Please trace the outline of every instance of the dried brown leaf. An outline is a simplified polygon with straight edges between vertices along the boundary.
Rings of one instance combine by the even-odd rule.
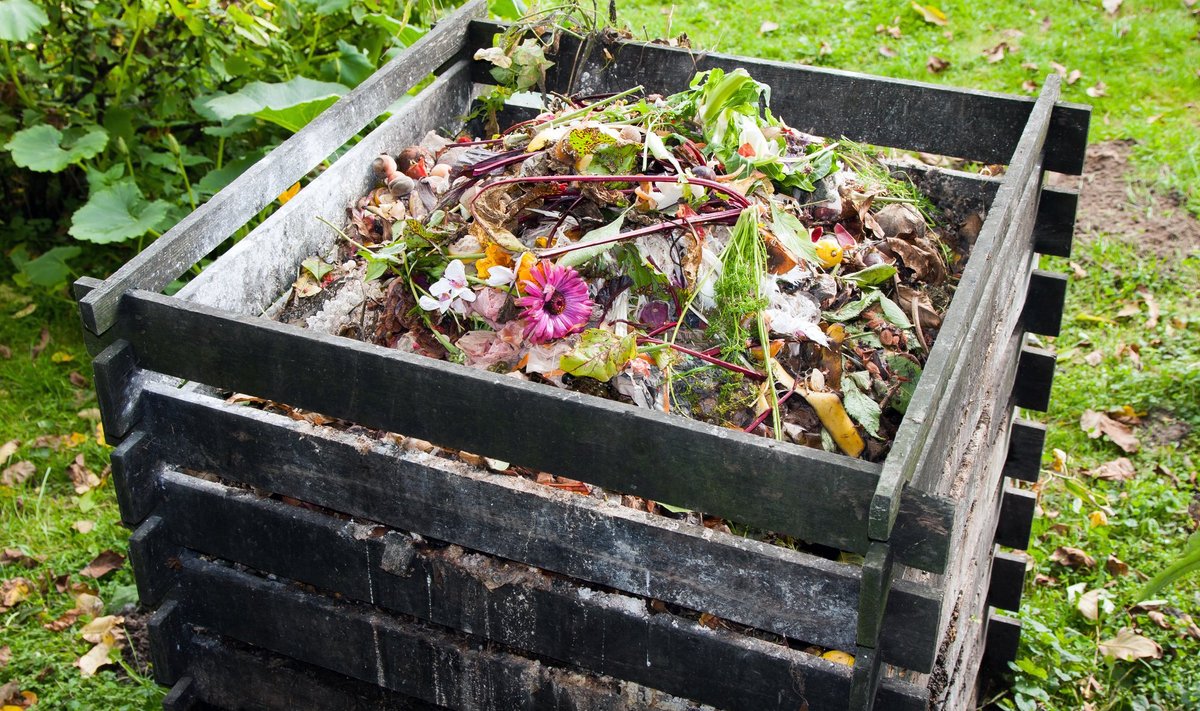
[[[1125,457],[1121,457],[1105,463],[1096,468],[1085,472],[1090,476],[1097,479],[1112,481],[1126,481],[1136,477],[1136,471],[1131,461]]]
[[[11,359],[12,355],[12,351],[10,347],[4,344],[0,344],[0,359],[7,360]]]
[[[71,371],[68,375],[68,380],[74,387],[82,389],[90,387],[90,382],[87,378],[77,371]]]
[[[76,493],[81,495],[101,484],[101,479],[85,465],[84,454],[79,454],[67,468],[67,474],[73,485]]]
[[[1066,82],[1068,85],[1072,85],[1079,81],[1082,76],[1081,70],[1076,69],[1069,72],[1066,78]]]
[[[1011,51],[1010,45],[1006,42],[1001,42],[993,47],[982,51],[988,63],[997,63],[1003,60],[1007,53]]]
[[[1154,624],[1162,629],[1170,629],[1172,625],[1161,611],[1152,610],[1147,613],[1149,617]]]
[[[1119,10],[1124,0],[1102,0],[1102,6],[1107,13],[1111,15],[1116,14]]]
[[[1060,546],[1054,550],[1050,556],[1050,560],[1064,566],[1074,568],[1080,567],[1093,568],[1096,564],[1096,559],[1089,555],[1084,551],[1077,548],[1065,546]]]
[[[1107,86],[1102,80],[1096,84],[1086,89],[1085,92],[1089,97],[1098,98],[1106,96],[1106,92]]]
[[[101,553],[86,566],[79,574],[83,576],[97,579],[119,568],[123,565],[125,558],[116,552],[111,550],[106,550]]]
[[[898,56],[898,53],[894,50],[886,45],[880,45],[878,48],[878,53],[885,57],[892,58]]]
[[[759,35],[765,35],[774,32],[779,29],[779,25],[777,23],[770,21],[763,21],[759,29]]]
[[[14,487],[19,485],[35,473],[36,469],[35,465],[29,461],[20,461],[4,469],[0,476],[0,484],[9,487]]]
[[[84,611],[77,608],[73,608],[65,613],[57,619],[43,624],[43,628],[53,632],[60,633],[74,624],[80,617],[84,615]]]
[[[6,645],[0,648],[0,669],[2,669],[8,665],[12,658],[12,651],[10,646]]]
[[[914,1],[911,4],[912,8],[919,13],[926,22],[932,24],[940,26],[944,26],[948,24],[948,19],[944,12],[935,5],[923,5]]]
[[[36,557],[27,555],[18,549],[12,548],[6,548],[0,556],[0,563],[8,565],[14,564],[29,569],[35,568],[45,560],[45,556]]]
[[[34,588],[33,583],[22,577],[16,577],[4,581],[0,586],[0,612],[6,611],[28,598]]]
[[[1143,326],[1147,329],[1154,329],[1158,325],[1160,314],[1160,309],[1152,293],[1143,287],[1138,289],[1138,292],[1147,306],[1147,319]]]
[[[31,358],[35,360],[44,352],[49,345],[51,341],[50,333],[48,327],[43,326],[40,333],[38,343],[31,348]]]
[[[949,67],[949,61],[936,55],[930,55],[926,63],[927,70],[931,73],[940,73]]]
[[[6,463],[18,449],[21,443],[20,440],[13,439],[0,446],[0,464]]]
[[[1099,651],[1107,657],[1111,657],[1125,661],[1135,661],[1139,659],[1156,659],[1161,658],[1163,650],[1159,644],[1152,640],[1137,633],[1131,628],[1125,627],[1120,630],[1115,638],[1099,643]]]
[[[1133,453],[1139,451],[1140,443],[1129,426],[1112,418],[1108,414],[1093,411],[1089,409],[1084,411],[1080,419],[1080,427],[1093,439],[1098,438],[1103,434],[1124,451],[1128,453]]]
[[[1084,361],[1090,366],[1095,367],[1101,364],[1103,360],[1103,353],[1099,350],[1095,350],[1084,356]]]

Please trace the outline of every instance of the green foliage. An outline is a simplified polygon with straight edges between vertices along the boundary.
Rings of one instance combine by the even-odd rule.
[[[173,0],[96,0],[85,3],[40,3],[29,0],[0,0],[0,57],[9,89],[0,93],[0,202],[0,229],[6,230],[8,261],[25,275],[22,284],[55,287],[71,276],[70,259],[87,258],[97,266],[126,262],[132,252],[236,177],[270,148],[304,125],[409,44],[420,38],[438,6],[431,0],[291,0],[226,3]],[[107,247],[65,250],[74,240]]]

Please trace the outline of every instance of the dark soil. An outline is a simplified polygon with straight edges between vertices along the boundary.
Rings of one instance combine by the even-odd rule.
[[[1184,254],[1200,252],[1200,222],[1189,214],[1179,196],[1154,194],[1131,179],[1129,160],[1135,142],[1127,140],[1103,142],[1089,146],[1082,177],[1054,175],[1051,184],[1066,187],[1079,187],[1080,193],[1076,229],[1077,238],[1085,242],[1102,233],[1137,244],[1154,255],[1169,259]]]

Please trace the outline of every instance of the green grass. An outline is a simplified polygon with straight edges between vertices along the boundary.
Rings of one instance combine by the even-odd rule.
[[[6,273],[0,289],[0,343],[13,350],[11,359],[0,361],[0,444],[15,439],[23,443],[9,461],[0,463],[0,471],[18,461],[30,461],[37,467],[33,476],[15,488],[0,486],[0,539],[5,547],[44,560],[31,569],[14,563],[0,565],[0,580],[23,577],[34,583],[32,595],[0,615],[0,646],[9,646],[13,659],[0,672],[0,683],[15,681],[38,696],[38,709],[157,709],[165,692],[130,666],[106,666],[88,680],[72,664],[92,647],[79,634],[85,619],[59,633],[42,627],[76,606],[70,592],[58,593],[53,580],[67,574],[69,583],[88,585],[105,604],[105,614],[121,614],[137,597],[128,565],[95,581],[78,574],[101,551],[112,550],[125,554],[129,531],[121,527],[111,480],[81,496],[76,495],[66,471],[69,464],[82,454],[87,467],[98,474],[108,465],[109,449],[97,440],[96,421],[78,414],[97,406],[91,386],[77,387],[69,381],[72,370],[91,378],[89,360],[80,340],[78,320],[65,298],[15,293]],[[38,437],[74,435],[78,445],[37,446]],[[40,343],[43,326],[49,330],[50,343],[36,360],[30,351]],[[72,526],[79,521],[95,522],[93,530],[82,534]],[[32,303],[37,310],[19,320],[11,317]]]
[[[1182,635],[1175,611],[1200,617],[1200,575],[1164,592],[1169,631],[1130,611],[1143,578],[1169,563],[1194,525],[1189,515],[1200,439],[1194,434],[1178,443],[1151,446],[1142,427],[1143,450],[1131,456],[1139,476],[1123,484],[1092,481],[1083,472],[1122,454],[1109,441],[1088,439],[1077,425],[1081,411],[1128,407],[1166,413],[1200,429],[1200,257],[1163,261],[1104,235],[1089,245],[1078,245],[1074,259],[1088,274],[1073,280],[1061,337],[1045,340],[1061,354],[1049,419],[1050,433],[1030,556],[1034,560],[1020,615],[1025,626],[1015,693],[998,700],[1010,708],[1078,709],[1091,702],[1098,709],[1189,709],[1200,705],[1200,643]],[[1095,105],[1091,139],[1135,138],[1139,182],[1131,187],[1131,196],[1149,189],[1176,193],[1200,214],[1200,142],[1195,141],[1200,94],[1198,24],[1181,0],[1127,1],[1115,18],[1094,3],[1035,1],[1029,4],[945,2],[948,27],[929,26],[906,3],[679,3],[671,19],[673,32],[687,31],[697,47],[1018,94],[1027,80],[1040,81],[1054,60],[1084,75],[1075,85],[1063,87],[1066,99]],[[23,443],[9,462],[32,461],[37,474],[16,488],[0,487],[0,531],[5,547],[46,558],[32,569],[4,564],[0,579],[23,576],[37,583],[70,573],[70,582],[93,584],[111,614],[119,614],[134,595],[128,566],[94,582],[77,574],[101,550],[125,551],[128,532],[120,526],[111,481],[82,497],[74,495],[65,468],[80,453],[92,471],[102,471],[109,451],[96,440],[94,423],[77,413],[95,406],[94,393],[67,380],[72,369],[91,377],[73,309],[63,296],[17,292],[4,265],[0,269],[0,343],[12,349],[12,358],[0,362],[0,443],[17,438]],[[0,670],[0,683],[15,680],[38,695],[41,708],[117,709],[156,708],[164,692],[131,668],[110,665],[88,680],[71,664],[91,646],[79,637],[80,623],[58,634],[41,626],[72,607],[73,600],[49,584],[38,584],[39,591],[0,616],[0,646],[9,645],[13,660]],[[1110,638],[1123,626],[1135,626],[1164,646],[1164,659],[1134,663],[1105,661],[1097,652],[1097,641]],[[665,33],[668,3],[622,2],[621,19],[653,36]],[[1115,607],[1097,623],[1087,621],[1068,598],[1067,586],[1106,587]],[[1124,303],[1138,301],[1140,287],[1153,293],[1163,312],[1157,327],[1148,330],[1143,315],[1117,317]],[[1060,544],[1082,548],[1100,561],[1094,570],[1068,570],[1048,560]],[[87,438],[72,448],[33,447],[38,436],[78,433]],[[981,51],[1005,40],[1020,50],[991,65]],[[1110,554],[1129,564],[1134,574],[1113,577],[1103,566]],[[1143,367],[1115,355],[1120,344],[1137,344]],[[1087,518],[1105,501],[1112,511],[1106,526],[1092,526]],[[924,68],[931,53],[950,61],[950,68],[935,76]],[[44,325],[53,339],[39,359],[29,357]],[[1066,472],[1051,471],[1053,448],[1067,453]],[[893,25],[897,16],[901,39],[875,33],[876,24]],[[1088,700],[1081,686],[1090,676],[1102,687]],[[1102,80],[1108,96],[1093,98],[1083,92]],[[95,529],[83,535],[72,528],[77,521],[96,521]],[[762,20],[777,22],[779,30],[758,36]],[[1036,574],[1056,578],[1055,586],[1034,585]],[[1047,268],[1071,272],[1064,260],[1047,260]],[[22,319],[10,318],[31,302],[38,309]],[[1095,349],[1104,355],[1096,367],[1083,361]],[[878,52],[885,44],[897,53],[889,59]],[[1180,484],[1155,469],[1166,466]],[[55,363],[56,351],[75,360]],[[1019,66],[1037,62],[1037,72]]]
[[[1200,215],[1200,144],[1195,137],[1200,125],[1200,43],[1197,39],[1200,21],[1181,0],[1126,1],[1116,16],[1108,15],[1096,0],[1090,2],[1039,0],[1024,3],[947,1],[937,4],[949,18],[944,28],[926,22],[907,2],[829,1],[786,3],[762,0],[728,3],[701,0],[691,3],[633,1],[619,3],[620,16],[640,36],[656,37],[667,32],[687,32],[696,48],[816,65],[963,87],[1023,94],[1025,81],[1042,82],[1054,61],[1083,75],[1076,83],[1063,86],[1063,100],[1091,104],[1094,111],[1090,141],[1132,137],[1138,144],[1134,152],[1141,177],[1162,192],[1179,195],[1193,212]],[[983,52],[1003,42],[1018,49],[999,62],[989,63]],[[949,67],[939,74],[928,72],[925,64],[932,54],[949,61]],[[878,25],[900,28],[900,39],[875,31]],[[1085,91],[1102,81],[1107,95],[1093,98]],[[762,21],[777,23],[778,29],[759,36]],[[896,56],[881,55],[880,46],[887,46]],[[1038,65],[1036,70],[1021,67],[1029,62]]]

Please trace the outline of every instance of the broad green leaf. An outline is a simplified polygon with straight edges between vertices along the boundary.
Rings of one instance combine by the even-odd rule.
[[[563,266],[576,266],[582,264],[590,259],[603,253],[616,246],[617,242],[610,242],[606,244],[589,247],[578,248],[562,256],[557,263]],[[619,234],[624,220],[625,213],[623,212],[614,221],[605,225],[590,231],[577,242],[576,246],[597,242],[615,237]]]
[[[56,127],[44,124],[18,131],[4,147],[11,152],[14,163],[20,167],[39,172],[60,172],[70,165],[95,156],[103,150],[108,141],[108,134],[104,129],[97,126],[89,128],[82,136],[73,139],[69,138],[64,146],[64,134]]]
[[[87,203],[74,213],[69,233],[77,239],[98,243],[118,242],[139,237],[160,225],[167,216],[169,204],[161,200],[147,202],[136,185],[130,180],[125,180],[92,194]]]
[[[860,389],[855,379],[845,376],[842,380],[843,398],[843,404],[850,417],[862,426],[867,433],[873,437],[879,438],[879,433],[881,409],[878,403]]]
[[[337,43],[339,54],[332,61],[336,67],[337,77],[340,83],[353,87],[359,84],[366,79],[375,71],[376,67],[365,54],[353,45],[339,39]]]
[[[628,362],[637,355],[636,334],[630,333],[622,339],[606,329],[589,329],[583,332],[579,346],[573,351],[561,357],[559,367],[567,373],[580,377],[589,377],[604,382],[610,380]]]
[[[852,319],[858,316],[865,310],[880,299],[881,295],[879,291],[871,289],[865,292],[864,295],[857,300],[848,303],[834,311],[823,313],[825,320],[843,322]]]
[[[24,42],[34,37],[41,28],[49,24],[49,20],[45,12],[29,0],[0,0],[0,40],[18,42]]]
[[[235,161],[230,162],[218,169],[214,169],[205,174],[196,185],[198,192],[203,195],[212,195],[224,188],[265,155],[266,149],[258,149],[252,151]]]
[[[794,256],[802,259],[811,265],[820,265],[815,246],[811,240],[809,231],[798,218],[780,208],[772,201],[772,222],[771,231]]]
[[[233,94],[217,94],[197,100],[194,104],[198,111],[217,120],[227,120],[239,116],[250,115],[277,124],[291,131],[297,131],[335,102],[348,90],[347,86],[337,83],[316,81],[305,77],[296,77],[286,82],[276,83],[252,82]]]
[[[82,251],[78,246],[54,247],[35,259],[29,261],[22,265],[21,270],[29,279],[32,284],[49,288],[57,287],[67,281],[72,272],[66,262],[78,256]]]
[[[901,329],[912,329],[913,327],[911,323],[901,307],[889,298],[880,293],[878,299],[884,317],[887,321]]]
[[[319,257],[311,257],[302,261],[301,266],[319,282],[330,272],[333,271],[334,267],[325,263]]]
[[[877,264],[855,273],[843,276],[845,280],[853,282],[861,286],[874,286],[884,282],[890,279],[897,273],[897,269],[893,266],[888,264]]]
[[[898,355],[894,355],[888,358],[887,365],[894,378],[898,376],[905,379],[889,402],[891,407],[901,413],[905,413],[911,399],[919,381],[922,371],[921,367],[908,358]]]
[[[515,21],[519,20],[527,14],[528,9],[525,3],[520,0],[493,0],[489,4],[491,13],[498,18],[511,21]]]
[[[351,6],[352,0],[301,0],[300,4],[305,6],[316,15],[321,16],[329,15],[344,11]]]

